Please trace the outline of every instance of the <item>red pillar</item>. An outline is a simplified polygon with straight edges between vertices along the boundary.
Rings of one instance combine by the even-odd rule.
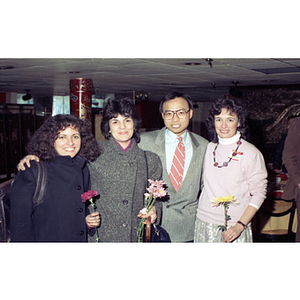
[[[6,103],[6,93],[0,93],[0,103]]]
[[[77,116],[86,121],[91,121],[92,115],[92,100],[93,84],[91,79],[86,79],[81,78],[77,79],[71,79],[70,82],[70,113]]]

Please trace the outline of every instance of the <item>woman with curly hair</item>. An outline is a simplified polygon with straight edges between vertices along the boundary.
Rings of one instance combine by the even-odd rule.
[[[206,122],[211,141],[208,145],[205,158],[204,177],[204,187],[199,198],[195,228],[194,242],[252,242],[252,234],[250,222],[265,199],[267,182],[267,173],[263,157],[259,150],[253,145],[246,141],[247,127],[246,122],[247,112],[239,99],[231,98],[223,98],[217,100],[212,106],[209,112]],[[227,219],[225,224],[225,214]],[[227,202],[226,206],[223,202]]]
[[[46,189],[42,203],[34,208],[32,199],[36,188],[38,169],[37,162],[33,160],[31,168],[26,167],[25,171],[17,174],[12,187],[11,196],[11,242],[86,242],[88,233],[93,236],[96,227],[100,225],[100,217],[98,212],[90,214],[82,201],[81,195],[90,189],[90,175],[87,163],[96,159],[100,155],[101,150],[88,125],[77,117],[70,115],[56,115],[45,120],[42,126],[37,130],[27,146],[27,152],[38,157],[45,163],[47,171],[47,180]]]

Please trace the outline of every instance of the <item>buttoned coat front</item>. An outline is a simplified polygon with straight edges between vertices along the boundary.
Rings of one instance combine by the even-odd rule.
[[[100,195],[99,200],[96,200],[96,210],[99,211],[101,218],[101,223],[98,230],[100,242],[137,242],[137,228],[141,219],[137,217],[140,211],[144,206],[144,194],[146,190],[149,178],[153,180],[160,180],[162,175],[162,168],[160,160],[156,154],[146,151],[148,166],[148,179],[147,176],[147,168],[144,153],[137,145],[134,139],[130,148],[125,153],[112,137],[108,142],[103,141],[99,141],[100,146],[104,152],[98,157],[96,161],[90,163],[89,165],[92,181],[92,189],[98,191]],[[161,205],[158,200],[155,205],[158,216],[157,222],[160,222],[161,210]]]
[[[88,168],[85,161],[81,157],[77,156],[73,159],[69,156],[57,156],[55,160],[47,164],[47,183],[46,192],[42,203],[37,206],[34,211],[32,198],[37,184],[37,163],[32,160],[30,169],[25,165],[26,170],[18,173],[12,187],[11,196],[11,217],[10,221],[11,237],[11,242],[87,242],[87,227],[85,219],[87,213],[85,205],[82,201],[81,194],[90,189],[90,177]]]
[[[189,131],[187,132],[190,136],[193,149],[193,154],[188,171],[187,172],[185,178],[177,192],[173,187],[168,174],[166,164],[165,137],[166,126],[162,129],[141,134],[141,140],[139,144],[140,148],[156,153],[160,158],[163,166],[163,174],[162,178],[165,182],[167,186],[167,191],[169,196],[169,200],[163,202],[162,213],[162,220],[161,224],[163,228],[167,230],[170,236],[172,242],[183,242],[192,241],[194,237],[196,211],[202,183],[202,177],[204,158],[208,141],[202,137]]]

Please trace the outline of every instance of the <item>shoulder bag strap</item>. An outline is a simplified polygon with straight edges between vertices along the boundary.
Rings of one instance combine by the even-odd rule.
[[[35,192],[33,198],[33,204],[35,210],[36,206],[42,203],[45,193],[47,185],[47,166],[45,162],[41,161],[37,163],[38,167],[37,183]]]
[[[144,155],[146,163],[147,179],[148,181],[148,163],[146,153],[146,151],[144,151]]]
[[[148,217],[146,220],[146,243],[151,242],[151,217]],[[147,181],[148,179],[148,163],[146,153],[144,150],[144,155],[146,163]]]

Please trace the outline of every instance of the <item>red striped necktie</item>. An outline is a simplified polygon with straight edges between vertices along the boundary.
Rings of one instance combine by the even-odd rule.
[[[175,150],[172,163],[171,168],[169,175],[171,181],[173,186],[176,191],[177,192],[182,182],[183,178],[184,167],[185,159],[185,147],[182,141],[182,137],[178,137],[179,141],[179,142]]]

